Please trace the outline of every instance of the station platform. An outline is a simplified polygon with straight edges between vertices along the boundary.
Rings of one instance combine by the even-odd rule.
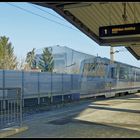
[[[28,130],[15,135],[9,136],[9,138],[50,138],[88,138],[140,138],[140,93],[136,93],[134,94],[126,95],[124,96],[105,99],[100,100],[94,99],[89,100],[84,102],[84,101],[79,102],[72,105],[62,107],[51,111],[47,111],[43,113],[37,114],[35,114],[26,120],[25,119],[24,124],[28,126]]]

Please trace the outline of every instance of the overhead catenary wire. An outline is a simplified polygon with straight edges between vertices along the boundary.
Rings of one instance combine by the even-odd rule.
[[[66,25],[56,21],[48,18],[44,16],[37,14],[31,11],[24,8],[18,6],[10,3],[9,2],[5,2],[8,4],[19,9],[27,12],[34,15],[38,16],[51,22],[53,22],[62,26],[73,30],[79,32],[79,30],[78,30]]]
[[[37,6],[35,6],[35,4],[30,3],[31,5],[37,9],[38,9],[46,13],[59,19],[65,22],[67,22],[65,20],[49,12],[40,8]]]

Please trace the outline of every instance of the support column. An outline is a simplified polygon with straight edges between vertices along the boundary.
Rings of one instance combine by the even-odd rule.
[[[113,64],[114,62],[114,47],[111,46],[110,49],[110,64]]]

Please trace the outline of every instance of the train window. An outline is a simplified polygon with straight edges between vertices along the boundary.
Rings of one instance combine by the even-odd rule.
[[[128,73],[129,75],[128,69],[124,67],[120,67],[119,75],[119,79],[128,79],[129,78]]]
[[[140,73],[138,73],[138,81],[140,81]]]
[[[105,75],[105,69],[106,65],[105,64],[100,62],[101,63],[85,63],[83,69],[83,75],[85,76],[89,76],[104,77]]]
[[[106,66],[104,63],[98,63],[96,71],[96,76],[101,77],[105,77],[106,71],[105,72]]]
[[[95,69],[95,65],[96,64],[92,63],[90,64],[89,65],[89,71],[94,71]]]
[[[93,74],[95,70],[95,65],[97,64],[91,63],[85,63],[83,69],[83,74],[86,76],[93,76]]]
[[[88,65],[89,64],[85,63],[83,69],[83,74],[86,76],[88,72]]]
[[[129,79],[130,81],[134,81],[134,73],[132,68],[130,66],[129,71]]]
[[[136,73],[136,81],[140,81],[140,72],[138,70]]]
[[[111,69],[111,78],[114,78],[112,79],[116,78],[116,70],[113,66]]]

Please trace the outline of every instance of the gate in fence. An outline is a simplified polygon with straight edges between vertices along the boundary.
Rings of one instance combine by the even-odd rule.
[[[6,128],[14,126],[21,126],[22,124],[22,97],[21,88],[0,88],[0,129]]]

